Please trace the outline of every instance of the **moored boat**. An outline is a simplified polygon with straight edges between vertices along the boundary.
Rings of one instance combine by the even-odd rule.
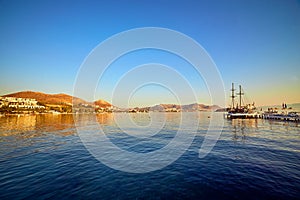
[[[244,95],[243,91],[242,93],[242,88],[240,84],[239,87],[239,92],[235,94],[234,83],[232,83],[231,96],[230,96],[232,101],[231,104],[231,106],[226,110],[228,110],[226,114],[225,113],[225,117],[229,119],[244,118],[260,118],[261,116],[261,114],[257,111],[256,110],[255,104],[254,102],[251,104],[242,105],[242,95]],[[239,102],[236,104],[235,98],[238,97],[239,97]]]
[[[289,112],[284,112],[280,113],[276,112],[270,112],[268,111],[263,113],[262,118],[267,119],[278,120],[289,121],[300,122],[300,115],[296,112],[293,111]]]

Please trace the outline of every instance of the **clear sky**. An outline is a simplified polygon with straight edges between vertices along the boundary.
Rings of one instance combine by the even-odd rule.
[[[257,102],[258,105],[280,104],[284,101],[288,103],[300,102],[300,2],[291,0],[241,0],[233,1],[229,0],[185,1],[147,1],[143,0],[131,1],[60,1],[50,0],[0,1],[0,95],[25,90],[30,90],[48,93],[66,93],[72,95],[76,75],[83,61],[92,49],[110,36],[129,29],[144,27],[160,27],[172,29],[183,33],[194,39],[204,47],[216,64],[223,79],[228,96],[232,81],[242,85],[246,93],[246,99]],[[189,65],[177,57],[164,52],[149,50],[127,54],[127,58],[120,58],[107,72],[102,81],[102,89],[96,92],[95,97],[104,99],[111,100],[111,91],[114,85],[126,71],[144,63],[153,62],[167,64],[183,74],[191,84],[197,94],[198,102],[203,103],[210,103],[209,96],[202,78],[195,74]],[[130,101],[130,105],[140,106],[158,103],[176,103],[176,99],[172,93],[166,89],[155,85],[150,85],[137,91]],[[121,64],[127,66],[120,69]],[[185,103],[192,103],[187,99]]]

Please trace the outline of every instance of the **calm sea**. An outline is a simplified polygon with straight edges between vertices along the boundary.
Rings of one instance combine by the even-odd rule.
[[[12,116],[0,117],[0,199],[121,199],[300,199],[300,126],[293,122],[270,121],[261,119],[231,120],[225,120],[225,124],[220,137],[212,151],[205,158],[199,158],[199,151],[208,127],[210,113],[201,113],[197,115],[185,113],[191,117],[199,117],[199,126],[192,144],[180,158],[171,164],[161,169],[147,173],[136,174],[115,170],[103,164],[93,157],[85,147],[78,136],[72,115],[48,115]],[[178,126],[180,113],[159,113],[164,116],[167,124],[160,132],[150,138],[140,138],[125,134],[120,130],[114,122],[114,114],[104,114],[98,115],[98,120],[110,139],[115,145],[133,152],[150,152],[161,148],[175,137]],[[149,118],[148,114],[130,114],[131,118],[137,123],[143,124]],[[88,123],[91,118],[91,115],[81,115],[80,120]],[[103,154],[109,155],[111,150],[107,149]],[[126,116],[122,114],[116,114],[121,118]]]

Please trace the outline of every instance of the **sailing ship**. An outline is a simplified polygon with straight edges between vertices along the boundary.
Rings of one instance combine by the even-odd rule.
[[[235,94],[234,83],[232,83],[231,96],[231,105],[227,110],[227,114],[226,112],[225,117],[229,119],[242,118],[260,118],[261,116],[261,114],[260,113],[256,111],[255,103],[243,105],[242,102],[242,97],[244,94],[244,92],[242,92],[242,88],[240,84],[239,87],[239,92]],[[237,97],[239,98],[237,104],[236,103],[235,98]]]

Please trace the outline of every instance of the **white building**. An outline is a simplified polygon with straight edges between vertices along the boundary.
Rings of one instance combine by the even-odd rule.
[[[43,109],[46,107],[38,105],[38,101],[37,101],[34,99],[26,98],[8,97],[0,97],[0,107],[7,106],[12,108],[16,108],[33,109]]]

